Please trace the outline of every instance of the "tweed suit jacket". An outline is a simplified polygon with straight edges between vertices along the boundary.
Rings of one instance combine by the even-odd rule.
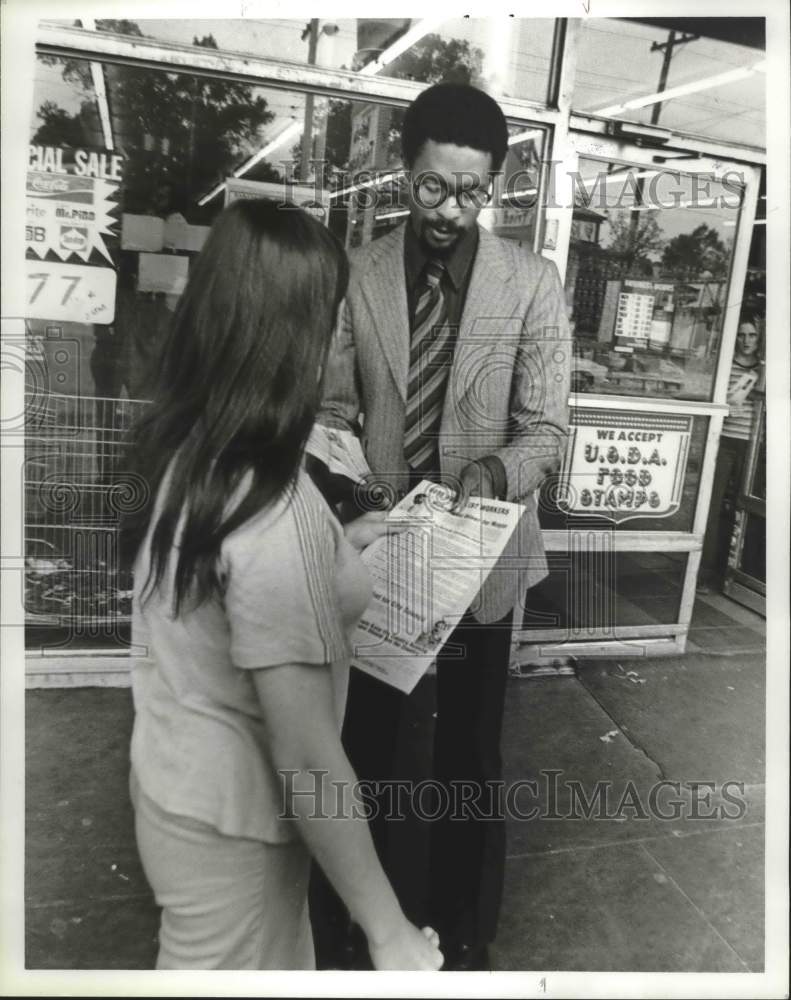
[[[470,609],[481,623],[501,619],[548,570],[537,515],[536,490],[545,477],[559,468],[567,438],[571,345],[563,291],[555,264],[514,243],[481,229],[448,380],[438,440],[441,474],[453,478],[472,460],[493,454],[502,461],[507,481],[507,500],[522,503],[527,508],[513,537]],[[376,478],[403,490],[410,474],[403,452],[410,335],[404,267],[404,225],[373,243],[350,254],[350,285],[328,359],[320,421],[330,426],[353,429],[362,423],[362,446]]]

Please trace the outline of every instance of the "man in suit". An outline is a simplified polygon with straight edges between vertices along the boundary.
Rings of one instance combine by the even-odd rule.
[[[409,744],[411,719],[424,682],[409,696],[353,669],[344,732],[346,749],[360,779],[377,782],[434,778],[455,795],[455,810],[430,824],[429,878],[416,885],[416,864],[402,858],[409,825],[388,818],[385,800],[371,826],[379,852],[408,915],[438,928],[447,968],[488,968],[487,946],[494,938],[503,882],[505,843],[499,748],[514,607],[520,615],[525,591],[547,574],[535,493],[544,478],[558,469],[566,442],[570,347],[563,291],[554,264],[517,244],[491,235],[476,223],[507,152],[507,125],[498,104],[485,93],[467,85],[440,84],[423,91],[406,112],[401,136],[410,210],[407,223],[351,255],[351,282],[328,365],[320,421],[334,427],[361,429],[362,445],[374,476],[400,495],[423,478],[447,481],[456,489],[458,507],[471,494],[523,503],[527,509],[503,556],[448,642],[436,665],[436,710],[432,773],[426,774]],[[460,809],[459,794],[475,801]]]

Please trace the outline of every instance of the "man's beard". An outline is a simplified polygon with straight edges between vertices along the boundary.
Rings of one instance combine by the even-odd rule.
[[[445,223],[438,225],[425,219],[421,221],[419,239],[424,250],[430,255],[436,257],[447,257],[453,252],[466,230],[454,224]],[[454,239],[443,245],[437,246],[430,242],[428,234],[431,229],[436,229],[441,232],[454,235]]]

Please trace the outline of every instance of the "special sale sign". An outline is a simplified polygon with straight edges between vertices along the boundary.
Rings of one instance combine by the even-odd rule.
[[[117,221],[111,214],[121,178],[122,158],[110,152],[31,145],[29,152],[26,197],[26,246],[28,293],[27,318],[109,324],[114,319],[116,274],[105,240],[115,238],[113,227]]]
[[[680,503],[691,435],[692,416],[650,413],[642,411],[605,411],[575,406],[571,412],[570,439],[557,496],[558,506],[570,513],[598,513],[620,522],[632,517],[665,517],[677,512]]]

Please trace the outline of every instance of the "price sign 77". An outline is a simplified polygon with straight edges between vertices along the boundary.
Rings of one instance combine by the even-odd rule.
[[[28,273],[28,281],[39,282],[34,289],[29,295],[28,301],[30,305],[34,304],[47,283],[51,279],[51,275],[45,272]],[[67,287],[60,301],[60,305],[63,306],[68,302],[77,285],[84,280],[79,276],[61,276],[61,280],[65,282]]]
[[[116,272],[111,268],[74,265],[37,261],[27,261],[27,318],[106,324],[113,322],[115,307]]]

